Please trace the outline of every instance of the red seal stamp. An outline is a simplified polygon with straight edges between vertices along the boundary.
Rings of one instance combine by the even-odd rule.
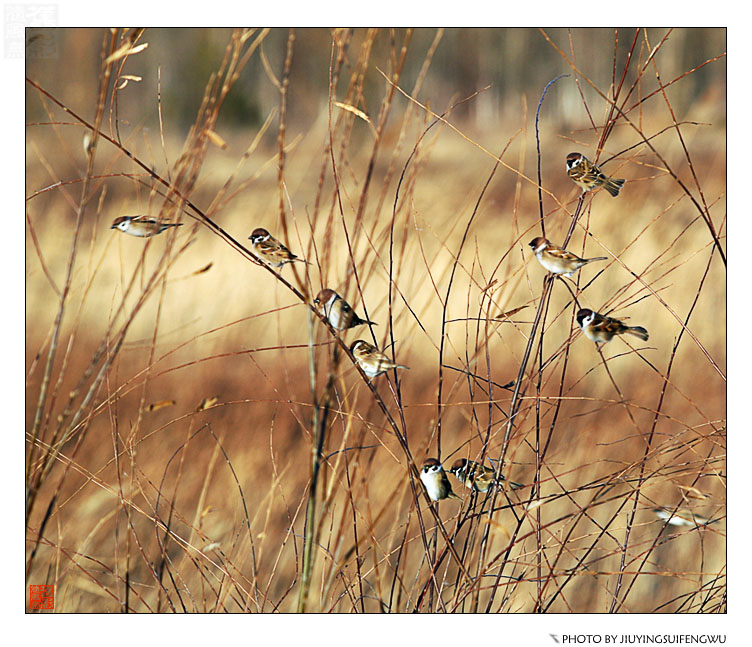
[[[30,585],[29,602],[29,606],[30,610],[54,610],[54,585]]]

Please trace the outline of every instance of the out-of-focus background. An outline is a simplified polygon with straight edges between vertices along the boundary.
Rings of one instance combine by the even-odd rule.
[[[313,563],[305,611],[707,612],[725,609],[725,427],[726,37],[724,29],[364,29],[232,30],[218,29],[43,29],[27,31],[26,270],[27,580],[57,585],[57,611],[296,611],[308,558]],[[362,336],[411,369],[373,380],[419,467],[427,456],[439,456],[447,469],[457,457],[500,458],[511,406],[519,406],[504,455],[504,474],[527,487],[497,497],[495,513],[449,476],[463,502],[442,502],[437,510],[474,584],[464,579],[422,497],[413,495],[406,456],[383,412],[345,355],[332,369],[332,336],[289,289],[198,220],[147,170],[151,169],[242,245],[255,227],[265,227],[310,262],[280,271],[309,300],[323,287],[333,288],[379,325],[342,334],[348,344]],[[539,119],[542,210],[547,238],[561,244],[577,211],[579,216],[568,248],[581,256],[607,256],[566,282],[557,280],[528,361],[525,354],[546,275],[526,244],[541,233],[535,116]],[[618,338],[599,351],[572,323],[576,303],[649,329],[649,342]],[[600,190],[586,196],[566,177],[564,159],[574,149],[603,163],[604,172],[628,180],[617,199]],[[314,409],[333,370],[335,400],[326,428],[313,531],[307,523],[314,436]],[[184,225],[147,240],[109,229],[114,217],[140,214],[179,220]],[[120,146],[98,138],[90,170],[81,118],[93,125],[101,97],[101,131]],[[600,152],[596,150],[615,95],[619,112]],[[654,509],[681,509],[685,525],[666,524]],[[527,365],[515,399],[513,383],[524,361]],[[541,498],[527,501],[537,473]],[[303,557],[313,532],[313,557]]]

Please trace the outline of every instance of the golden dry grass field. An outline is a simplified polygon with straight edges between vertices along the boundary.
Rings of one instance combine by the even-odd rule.
[[[57,612],[725,612],[726,603],[726,75],[724,30],[191,30],[55,30],[58,57],[27,64],[26,237],[26,577],[29,584],[55,584]],[[430,504],[417,475],[426,458],[479,460],[525,487],[477,494],[448,476],[459,499]],[[376,324],[336,334],[308,305],[323,286],[333,288]],[[607,256],[565,279],[547,275],[527,244],[543,233],[582,257]],[[588,308],[649,330],[649,341],[622,335],[600,348],[583,335],[574,318],[578,308]],[[615,199],[602,190],[584,193],[566,176],[565,157],[579,151],[627,184]],[[248,236],[263,226],[306,261],[272,270],[253,261]],[[408,368],[369,380],[354,366],[347,346],[362,337]],[[117,216],[140,214],[183,223],[149,239],[110,229]],[[664,520],[677,510],[689,519],[679,526]]]

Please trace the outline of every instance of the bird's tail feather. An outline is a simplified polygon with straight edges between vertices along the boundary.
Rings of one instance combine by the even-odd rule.
[[[629,327],[626,332],[640,338],[644,341],[647,341],[649,337],[648,331],[643,327],[639,326]]]
[[[607,179],[603,186],[613,197],[616,197],[625,183],[626,179],[621,179],[607,178]]]
[[[361,318],[356,316],[356,318],[351,325],[351,327],[359,326],[362,325],[378,325],[377,323],[372,321]]]

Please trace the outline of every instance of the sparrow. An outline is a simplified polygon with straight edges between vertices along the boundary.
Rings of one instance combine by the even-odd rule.
[[[409,369],[409,367],[392,362],[386,355],[381,352],[374,346],[361,339],[356,341],[350,346],[350,350],[361,368],[370,378],[374,378],[390,369],[397,368]]]
[[[276,268],[281,268],[285,263],[297,261],[306,263],[307,261],[299,258],[279,241],[269,234],[269,232],[262,228],[258,228],[253,231],[249,237],[252,243],[253,250],[256,256],[266,264]]]
[[[598,187],[604,187],[614,198],[618,195],[620,190],[626,181],[625,179],[615,179],[607,176],[595,165],[580,153],[572,152],[566,157],[567,175],[586,192]]]
[[[453,463],[449,471],[461,482],[467,487],[483,493],[487,492],[493,485],[498,485],[502,486],[502,482],[507,481],[503,475],[499,475],[498,481],[494,470],[478,463],[464,458],[459,458]],[[522,488],[524,484],[508,481],[512,489]]]
[[[434,458],[427,458],[424,463],[420,473],[420,478],[426,489],[429,497],[432,501],[437,501],[448,498],[455,499],[460,499],[460,497],[453,493],[451,484],[440,462]]]
[[[644,341],[648,340],[648,332],[644,327],[638,326],[628,326],[616,319],[596,313],[589,309],[580,309],[576,316],[577,322],[586,336],[592,341],[599,343],[605,343],[611,340],[614,336],[627,333],[638,337]]]
[[[139,237],[150,237],[161,233],[171,227],[182,226],[182,223],[170,223],[158,220],[150,216],[124,216],[116,218],[111,225],[111,229],[117,229],[128,234]]]
[[[607,257],[599,257],[586,259],[581,258],[570,252],[553,244],[544,237],[536,237],[528,244],[534,252],[540,264],[547,270],[555,274],[562,274],[567,277],[571,278],[576,271],[586,264],[594,261],[607,260]]]
[[[657,507],[650,510],[662,520],[667,522],[669,525],[693,527],[704,526],[719,520],[712,520],[694,513],[688,508],[680,508],[675,511],[669,508]]]
[[[326,288],[320,291],[313,302],[319,312],[326,317],[332,327],[339,331],[343,331],[363,324],[376,325],[375,323],[368,320],[362,319],[358,316],[348,302],[341,298],[337,293],[330,289]]]

